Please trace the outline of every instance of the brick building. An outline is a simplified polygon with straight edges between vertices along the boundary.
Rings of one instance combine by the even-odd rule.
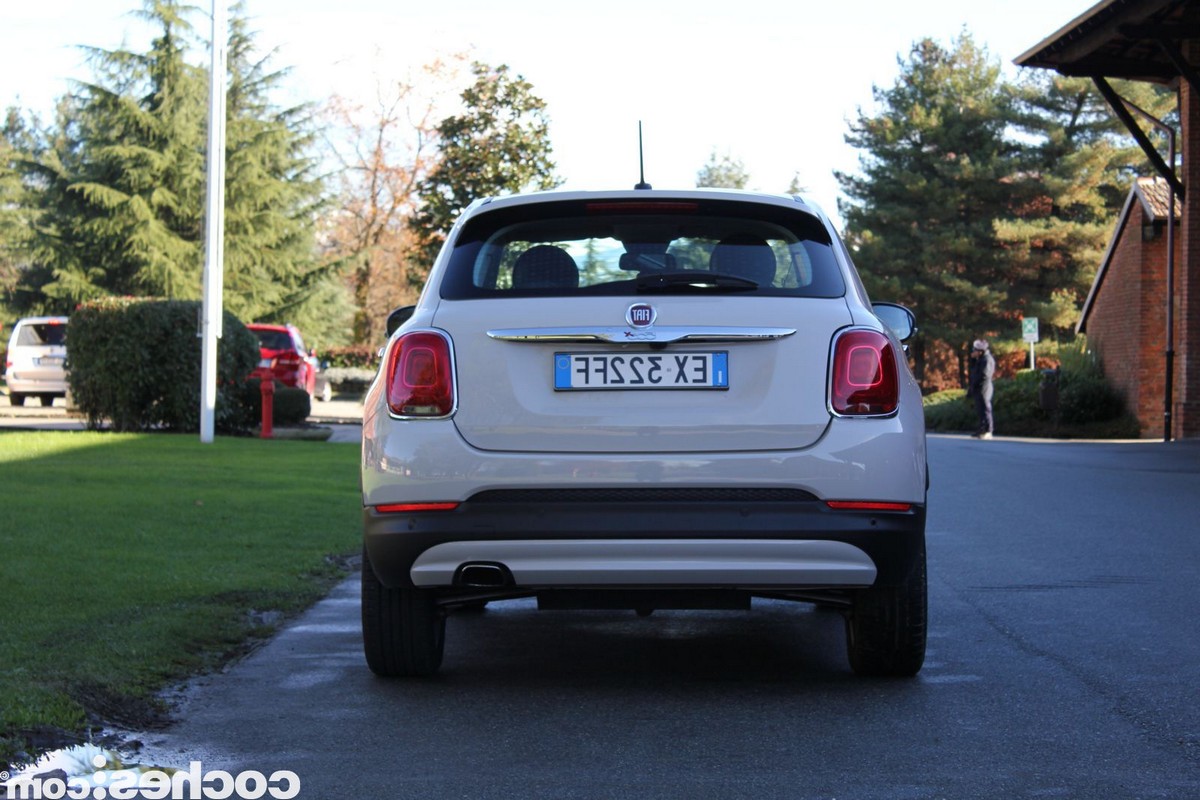
[[[1141,177],[1130,191],[1084,306],[1076,329],[1087,334],[1089,348],[1098,354],[1108,378],[1122,394],[1130,411],[1139,419],[1143,437],[1160,437],[1164,434],[1167,241],[1169,194],[1166,180]],[[1177,264],[1181,250],[1178,236],[1175,240]],[[1179,418],[1178,410],[1173,409],[1172,420]],[[1176,222],[1180,206],[1176,201]]]
[[[1125,386],[1137,403],[1131,402],[1140,417],[1151,412],[1142,407],[1155,384],[1161,387],[1157,423],[1146,434],[1162,433],[1167,385],[1171,385],[1171,437],[1200,437],[1200,187],[1192,198],[1187,189],[1200,186],[1200,23],[1200,4],[1191,0],[1103,0],[1016,59],[1019,66],[1053,69],[1064,75],[1090,78],[1143,150],[1160,178],[1173,186],[1180,201],[1177,251],[1170,337],[1165,320],[1151,321],[1149,315],[1167,312],[1169,287],[1151,257],[1152,243],[1131,235],[1130,217],[1147,210],[1139,201],[1127,207],[1106,259],[1108,276],[1098,276],[1083,323],[1090,336],[1105,339],[1103,357],[1110,376],[1125,369]],[[1113,78],[1152,82],[1172,87],[1177,91],[1181,129],[1178,134],[1181,175],[1155,148],[1141,128],[1146,123],[1107,82]],[[1121,347],[1132,347],[1135,339],[1139,357],[1119,353]],[[1168,374],[1165,354],[1169,350],[1174,354],[1174,369]],[[1165,242],[1157,258],[1165,263]],[[1132,303],[1147,316],[1135,314]],[[1113,279],[1118,271],[1126,280]],[[1120,343],[1122,326],[1126,342]]]

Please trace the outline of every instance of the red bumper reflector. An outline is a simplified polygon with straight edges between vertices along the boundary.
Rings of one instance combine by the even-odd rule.
[[[913,504],[907,503],[869,501],[826,501],[826,505],[832,509],[837,510],[887,511],[908,512]]]
[[[448,511],[456,509],[460,503],[454,502],[434,502],[430,503],[403,503],[383,504],[374,506],[375,510],[380,513],[405,513],[431,511]]]

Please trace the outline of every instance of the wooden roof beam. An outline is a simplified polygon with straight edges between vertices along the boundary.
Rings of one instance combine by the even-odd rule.
[[[1200,38],[1200,20],[1196,21],[1157,24],[1137,23],[1124,24],[1118,27],[1118,32],[1129,39],[1179,40]]]
[[[1193,92],[1200,94],[1200,75],[1197,71],[1184,57],[1176,42],[1165,39],[1159,39],[1158,43],[1163,52],[1190,86]]]
[[[1173,187],[1181,201],[1185,198],[1185,189],[1172,168],[1168,168],[1167,164],[1132,115],[1125,102],[1116,92],[1102,75],[1092,74],[1091,79],[1114,112],[1133,136],[1151,163],[1157,173]]]
[[[1136,61],[1113,59],[1095,59],[1082,64],[1073,64],[1055,65],[1053,69],[1064,76],[1090,78],[1094,75],[1099,74],[1109,77],[1143,81],[1169,85],[1179,77],[1178,72],[1164,63],[1160,65],[1149,64],[1143,61]]]

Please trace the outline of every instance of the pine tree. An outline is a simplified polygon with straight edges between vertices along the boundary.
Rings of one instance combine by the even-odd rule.
[[[199,298],[201,212],[203,193],[203,138],[205,83],[203,74],[184,60],[191,28],[181,15],[182,7],[171,0],[148,0],[142,15],[160,28],[148,53],[92,50],[97,80],[82,84],[58,108],[57,130],[29,177],[40,186],[40,212],[35,257],[47,267],[53,279],[39,288],[49,297],[73,303],[109,294],[143,295],[192,299]]]
[[[1024,143],[1021,168],[1010,181],[1013,191],[1012,218],[997,221],[998,242],[1004,248],[1010,282],[1008,305],[1064,333],[1074,326],[1133,178],[1148,171],[1145,157],[1089,80],[1068,78],[1038,71],[1025,79],[1015,90],[1017,114],[1014,125]],[[1120,93],[1161,118],[1175,104],[1172,94],[1145,84],[1118,83]]]
[[[11,316],[6,307],[10,304],[22,272],[26,267],[30,224],[30,215],[25,205],[25,189],[19,164],[21,160],[28,158],[33,148],[33,138],[18,108],[12,107],[6,111],[0,130],[0,320]]]
[[[845,140],[860,149],[861,175],[836,174],[849,201],[839,204],[858,267],[872,299],[903,302],[917,312],[923,333],[912,347],[917,377],[924,377],[926,338],[957,343],[1003,327],[1007,313],[1005,266],[995,240],[994,223],[1004,214],[1011,190],[1005,182],[1014,167],[1015,146],[1004,137],[1012,106],[997,64],[964,33],[949,50],[928,39],[915,43],[907,61],[900,61],[901,73],[891,88],[873,90],[879,110],[871,116],[860,110]]]
[[[793,175],[785,192],[785,193],[791,195],[802,195],[808,191],[807,187],[801,182],[800,174],[797,170]]]
[[[259,57],[244,15],[231,16],[228,49],[229,83],[226,96],[225,307],[241,320],[295,323],[310,339],[329,345],[347,342],[352,308],[339,276],[339,262],[318,263],[313,225],[321,209],[323,187],[314,174],[312,108],[305,106],[279,109],[269,99],[285,72],[271,70],[268,57]]]
[[[741,159],[735,157],[728,153],[718,156],[715,148],[710,154],[708,162],[697,172],[695,184],[699,188],[711,187],[720,188],[745,189],[750,177]]]
[[[23,176],[32,192],[37,223],[30,257],[34,266],[22,276],[22,288],[60,308],[105,295],[151,296],[176,299],[200,299],[202,286],[208,103],[208,71],[187,61],[199,43],[184,15],[192,9],[175,0],[146,0],[141,15],[157,32],[148,52],[91,49],[95,75],[60,103],[56,122]],[[350,310],[334,264],[316,264],[315,223],[322,190],[309,155],[312,133],[308,108],[276,109],[268,98],[282,76],[255,55],[254,41],[238,8],[231,21],[226,116],[225,307],[243,320],[287,320],[307,328],[308,337],[332,343],[344,341]]]

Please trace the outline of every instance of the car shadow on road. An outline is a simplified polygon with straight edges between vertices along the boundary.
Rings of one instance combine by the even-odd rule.
[[[484,613],[455,613],[447,624],[447,653],[440,680],[483,688],[493,683],[511,690],[515,681],[531,688],[580,684],[624,690],[644,685],[661,686],[665,679],[677,688],[734,682],[742,686],[853,679],[846,662],[843,620],[838,613],[780,601],[756,601],[753,611],[694,611],[660,610],[645,618],[630,611],[538,611],[532,599],[490,605]]]

